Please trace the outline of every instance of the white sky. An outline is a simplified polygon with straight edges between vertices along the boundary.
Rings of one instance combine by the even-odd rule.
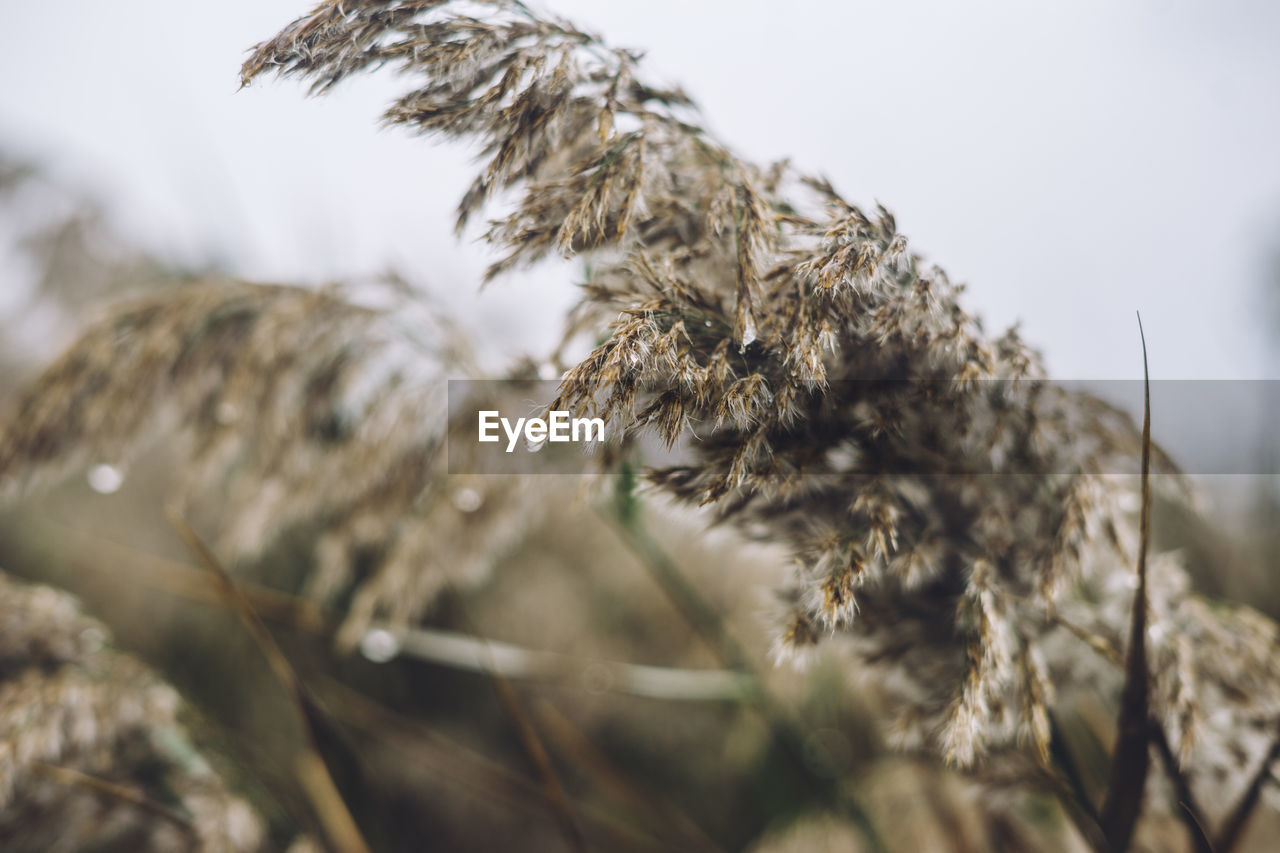
[[[790,156],[802,168],[827,173],[852,200],[890,206],[913,247],[971,286],[966,300],[995,330],[1021,318],[1026,339],[1045,349],[1053,375],[1063,378],[1137,377],[1142,371],[1134,311],[1142,310],[1156,378],[1280,378],[1276,349],[1267,350],[1261,288],[1280,286],[1269,264],[1280,251],[1280,5],[1266,0],[1074,2],[715,2],[544,0],[542,4],[626,46],[646,48],[658,78],[679,82],[701,102],[710,125],[739,151],[762,160]],[[389,74],[351,82],[327,98],[307,100],[299,83],[266,81],[237,93],[237,70],[246,49],[309,8],[310,0],[230,0],[201,4],[154,0],[62,0],[56,3],[9,3],[0,36],[0,146],[41,161],[103,202],[125,234],[172,258],[217,259],[243,275],[286,281],[318,281],[395,266],[444,290],[495,345],[534,347],[551,339],[571,295],[572,268],[554,267],[474,293],[487,256],[482,247],[452,237],[452,210],[469,178],[466,153],[375,126],[381,106],[405,84]]]

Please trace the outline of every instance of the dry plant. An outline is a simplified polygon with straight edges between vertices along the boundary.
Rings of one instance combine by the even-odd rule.
[[[1154,553],[1138,575],[1140,498],[1133,463],[1151,448],[1130,418],[1098,400],[1054,385],[1015,329],[993,337],[959,303],[962,288],[910,250],[891,212],[854,206],[827,181],[782,164],[750,164],[706,131],[687,94],[644,81],[641,57],[515,1],[329,0],[256,49],[242,69],[245,84],[268,72],[307,78],[320,93],[356,73],[389,64],[412,82],[385,114],[387,122],[479,145],[482,163],[457,212],[460,232],[484,211],[498,210],[483,235],[499,253],[491,278],[555,254],[589,259],[581,296],[553,362],[566,371],[551,407],[606,418],[614,434],[652,434],[691,453],[690,463],[646,472],[655,489],[795,554],[794,578],[780,594],[779,657],[800,656],[829,637],[851,652],[849,680],[873,686],[885,727],[897,747],[943,758],[987,786],[1060,790],[1091,843],[1127,847],[1123,829],[1098,842],[1094,798],[1063,755],[1063,720],[1083,719],[1098,742],[1115,741],[1114,723],[1087,712],[1100,699],[1113,713],[1122,691],[1150,690],[1137,728],[1162,759],[1137,801],[1148,815],[1190,813],[1228,849],[1268,782],[1280,725],[1280,667],[1274,660],[1277,625],[1246,608],[1210,603],[1192,592],[1176,553]],[[249,558],[291,531],[313,536],[317,557],[310,592],[330,602],[353,590],[345,639],[354,640],[375,618],[409,624],[445,586],[479,571],[514,538],[536,504],[508,480],[445,477],[441,448],[449,427],[443,380],[467,369],[448,325],[395,300],[372,306],[359,293],[208,280],[126,306],[92,328],[22,394],[0,433],[0,493],[13,496],[29,484],[89,461],[124,466],[155,432],[180,430],[190,444],[182,494],[218,497],[221,554]],[[1177,494],[1173,465],[1156,451],[1157,484]],[[561,361],[581,339],[594,346],[577,364]],[[622,465],[625,448],[602,461]]]
[[[553,407],[602,414],[623,430],[651,427],[669,442],[696,434],[697,464],[651,474],[658,486],[736,520],[754,534],[792,542],[799,561],[782,647],[800,649],[833,632],[849,639],[891,694],[899,742],[936,750],[963,766],[973,765],[989,748],[1026,743],[1044,764],[1051,760],[1051,708],[1063,692],[1118,688],[1122,680],[1107,660],[1093,657],[1061,621],[1117,649],[1127,633],[1135,551],[1131,479],[1102,477],[1139,455],[1141,440],[1132,423],[1095,400],[1067,394],[1044,380],[1038,357],[1012,331],[993,340],[958,304],[958,287],[911,252],[886,209],[869,216],[822,179],[744,161],[702,129],[686,95],[642,81],[638,53],[614,49],[565,22],[537,16],[519,2],[456,6],[438,2],[323,3],[256,50],[243,68],[246,83],[265,71],[308,77],[319,92],[370,66],[396,65],[415,85],[386,111],[386,121],[479,143],[486,162],[458,209],[460,229],[499,191],[512,190],[518,200],[485,234],[503,253],[491,276],[557,253],[593,255],[571,331],[607,332],[607,339],[568,372]],[[1270,657],[1276,627],[1244,609],[1211,608],[1189,593],[1175,557],[1154,559],[1150,582],[1153,704],[1199,795],[1218,816],[1245,789],[1274,734],[1279,681]],[[974,458],[999,476],[903,476],[902,470],[965,472]],[[1187,642],[1215,635],[1229,644]]]
[[[231,793],[192,744],[178,719],[181,704],[177,693],[135,661],[108,648],[105,628],[82,614],[71,596],[48,587],[23,585],[0,575],[0,844],[7,850],[72,851],[86,849],[257,851],[264,845],[264,827],[253,809]]]
[[[120,298],[123,293],[159,288],[184,278],[182,274],[131,246],[114,233],[100,207],[81,193],[66,188],[38,168],[0,152],[0,250],[10,266],[6,289],[11,300],[8,312],[0,313],[0,357],[23,372],[39,368],[80,329],[84,309]],[[6,390],[16,376],[0,376],[0,390]]]
[[[126,473],[137,454],[161,435],[181,436],[189,443],[178,498],[215,494],[222,550],[234,558],[252,558],[299,528],[316,533],[309,592],[320,601],[350,598],[350,642],[375,618],[405,625],[446,585],[475,577],[529,520],[529,506],[519,507],[519,485],[493,478],[446,478],[443,473],[447,418],[444,379],[465,355],[455,348],[455,333],[427,313],[408,311],[398,289],[380,293],[390,304],[358,304],[349,293],[214,280],[199,281],[124,305],[82,335],[76,344],[19,397],[0,444],[0,491],[29,487],[33,478],[52,477],[70,467],[102,463]],[[352,596],[358,570],[369,575]]]

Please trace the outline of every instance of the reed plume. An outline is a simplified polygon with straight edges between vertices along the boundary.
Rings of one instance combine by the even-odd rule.
[[[352,644],[374,618],[402,625],[419,615],[442,587],[480,575],[530,519],[529,508],[519,506],[520,487],[498,477],[444,478],[447,419],[445,372],[465,360],[454,331],[428,311],[413,312],[398,289],[362,290],[363,305],[352,291],[312,290],[214,279],[193,283],[118,306],[89,330],[17,400],[0,436],[0,493],[15,493],[78,465],[106,464],[124,472],[163,435],[181,439],[186,460],[175,497],[183,503],[213,496],[223,552],[247,561],[296,531],[313,535],[314,559],[307,590],[320,602],[348,601],[351,615],[342,641]]]
[[[860,668],[888,689],[901,743],[935,749],[961,765],[972,765],[991,747],[1023,742],[1047,764],[1051,747],[1050,709],[1065,692],[1119,689],[1119,675],[1080,647],[1079,633],[1119,647],[1125,634],[1134,549],[1133,481],[1099,474],[1133,469],[1141,439],[1131,420],[1095,399],[1054,386],[1015,329],[993,337],[960,305],[961,288],[911,250],[889,210],[863,211],[824,180],[779,164],[750,164],[705,131],[687,94],[645,81],[640,56],[517,2],[324,2],[255,50],[241,71],[246,84],[266,72],[307,78],[319,93],[357,72],[389,64],[413,82],[383,118],[420,132],[475,141],[482,152],[479,174],[457,208],[460,231],[501,191],[514,198],[489,225],[484,237],[500,252],[490,278],[555,253],[592,258],[569,332],[605,337],[585,359],[569,368],[552,407],[602,415],[622,431],[655,430],[668,444],[693,436],[696,464],[650,472],[654,484],[766,538],[790,542],[798,558],[780,648],[793,652],[835,633],[856,649]],[[1245,732],[1280,696],[1266,653],[1275,626],[1245,609],[1211,609],[1189,592],[1175,557],[1164,555],[1151,580],[1155,700],[1200,794],[1222,794],[1221,772],[1241,786],[1264,751]],[[1184,638],[1211,635],[1254,651],[1229,663]],[[1211,709],[1186,697],[1210,693],[1221,701]],[[911,476],[918,469],[952,476]]]
[[[7,850],[133,849],[143,851],[196,850],[224,853],[261,850],[266,836],[261,819],[247,803],[231,794],[204,758],[194,748],[178,718],[181,702],[176,692],[135,661],[110,649],[105,628],[82,614],[71,596],[48,587],[24,585],[0,574],[0,844]]]
[[[849,677],[873,685],[897,745],[938,755],[995,781],[1022,782],[1054,764],[1055,720],[1090,697],[1120,695],[1122,651],[1133,603],[1137,500],[1131,472],[1143,443],[1131,419],[1095,398],[1054,384],[1015,328],[994,336],[961,305],[962,288],[912,250],[891,212],[853,205],[829,181],[782,164],[751,164],[708,132],[685,92],[645,81],[642,57],[515,1],[328,0],[255,49],[241,72],[246,85],[267,72],[306,78],[321,93],[353,74],[392,65],[412,83],[383,116],[390,124],[479,145],[477,176],[457,207],[459,231],[489,212],[484,236],[497,253],[489,279],[554,255],[589,259],[565,341],[589,340],[591,352],[566,368],[551,408],[605,418],[616,435],[652,435],[693,455],[688,463],[647,472],[653,487],[757,538],[788,544],[796,560],[792,580],[779,594],[778,655],[796,656],[830,637],[853,654]],[[87,460],[126,464],[147,432],[178,427],[190,439],[188,481],[224,497],[223,551],[258,554],[286,530],[310,530],[318,544],[313,592],[331,598],[356,583],[356,565],[372,567],[351,608],[353,632],[373,618],[415,619],[444,582],[476,565],[513,536],[530,504],[504,482],[446,478],[439,451],[449,428],[442,383],[457,364],[439,322],[366,307],[333,292],[212,280],[132,305],[93,328],[23,394],[0,433],[0,492]],[[1208,818],[1221,822],[1268,762],[1280,712],[1280,674],[1271,658],[1277,626],[1246,608],[1211,605],[1193,593],[1175,554],[1156,554],[1149,565],[1149,651],[1153,714]],[[1153,780],[1150,803],[1172,812],[1177,796]]]

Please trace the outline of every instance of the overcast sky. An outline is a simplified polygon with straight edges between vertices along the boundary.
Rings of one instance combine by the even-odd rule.
[[[790,156],[802,169],[825,172],[853,200],[890,206],[914,248],[970,286],[966,302],[996,330],[1018,319],[1059,378],[1136,377],[1142,368],[1133,311],[1142,310],[1156,378],[1280,378],[1276,352],[1266,346],[1263,287],[1280,287],[1274,265],[1280,245],[1280,6],[1267,0],[1107,2],[712,2],[545,0],[543,4],[623,45],[646,48],[656,76],[680,83],[700,101],[712,129],[741,152],[759,160]],[[376,127],[381,106],[405,84],[388,74],[351,82],[324,99],[306,99],[298,83],[265,81],[238,93],[237,71],[245,50],[308,9],[309,0],[224,0],[218,3],[65,0],[9,5],[0,38],[0,146],[38,160],[100,200],[126,235],[167,256],[192,262],[213,258],[244,275],[283,281],[316,281],[396,267],[451,293],[482,335],[531,348],[550,340],[570,293],[573,269],[554,267],[474,294],[487,255],[474,241],[452,238],[451,212],[468,179],[466,152]]]

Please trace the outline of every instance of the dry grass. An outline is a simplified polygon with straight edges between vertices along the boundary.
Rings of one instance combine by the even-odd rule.
[[[255,49],[242,71],[246,85],[268,72],[303,77],[322,93],[353,74],[391,65],[409,82],[384,116],[388,122],[478,146],[477,178],[458,206],[458,230],[489,214],[485,238],[498,254],[490,279],[556,254],[587,259],[580,300],[550,361],[565,375],[548,407],[604,418],[622,441],[597,459],[599,468],[626,478],[631,444],[647,433],[688,453],[688,463],[644,472],[653,491],[791,554],[792,574],[774,599],[776,657],[805,661],[824,642],[847,655],[846,684],[866,688],[878,727],[894,747],[964,772],[943,777],[969,811],[933,815],[959,849],[1036,845],[1010,816],[1036,798],[1056,797],[1081,838],[1096,846],[1096,810],[1111,805],[1072,762],[1069,736],[1132,752],[1112,778],[1134,780],[1138,843],[1154,844],[1191,809],[1229,847],[1256,803],[1275,796],[1268,775],[1280,705],[1275,623],[1244,607],[1213,604],[1193,593],[1177,553],[1146,552],[1148,441],[1128,417],[1095,399],[1055,386],[1015,328],[994,337],[961,304],[962,289],[912,251],[888,209],[862,210],[821,177],[746,161],[708,132],[686,94],[647,83],[640,56],[513,1],[329,0]],[[125,469],[163,433],[182,437],[179,495],[219,532],[215,549],[231,564],[254,561],[299,538],[312,556],[303,593],[345,613],[339,645],[348,650],[376,622],[403,631],[449,593],[481,577],[564,497],[541,481],[447,475],[442,447],[468,425],[450,424],[443,380],[469,371],[465,348],[450,325],[399,288],[306,290],[209,278],[119,307],[95,325],[20,394],[0,426],[0,495],[11,500],[67,471],[102,462]],[[692,597],[655,550],[631,541],[693,625],[734,668],[746,658],[725,642],[715,611]],[[555,767],[521,704],[502,690],[568,839],[583,842]],[[1117,740],[1114,715],[1123,692],[1147,696],[1123,721],[1128,735]],[[1147,762],[1149,737],[1161,746],[1163,774],[1124,772]],[[850,809],[860,840],[874,850],[877,834],[857,822],[866,805]],[[574,364],[563,355],[585,340],[590,352]],[[1155,472],[1175,470],[1156,448]],[[1177,477],[1156,480],[1177,499]],[[1142,456],[1144,479],[1124,476]]]
[[[105,628],[82,614],[69,595],[47,587],[23,585],[0,575],[0,843],[8,850],[50,851],[94,849],[254,851],[264,842],[264,826],[250,805],[228,793],[223,783],[191,745],[177,717],[181,703],[176,693],[135,661],[108,648]]]

